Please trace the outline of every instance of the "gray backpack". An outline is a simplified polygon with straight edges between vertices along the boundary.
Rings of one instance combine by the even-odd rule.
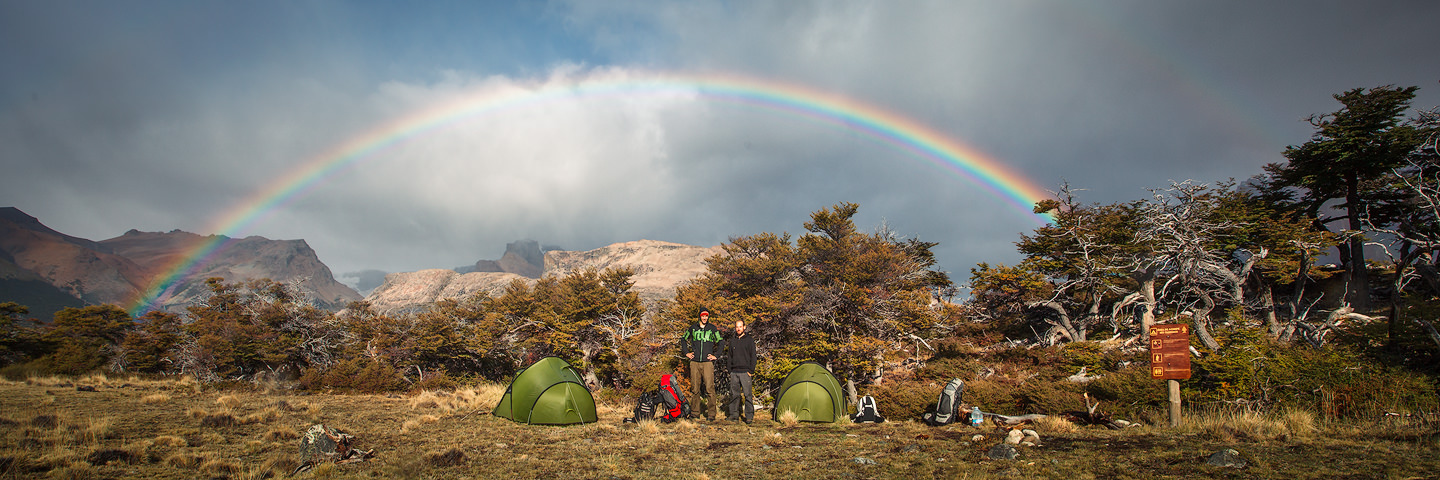
[[[934,413],[926,413],[922,418],[926,423],[932,426],[937,426],[949,424],[955,421],[957,417],[957,410],[965,388],[964,382],[960,379],[956,378],[947,383],[939,395]]]

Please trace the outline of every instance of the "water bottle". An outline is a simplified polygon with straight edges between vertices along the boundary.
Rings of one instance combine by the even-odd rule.
[[[975,406],[976,407],[972,407],[970,414],[970,421],[971,425],[976,427],[980,426],[983,422],[983,413],[979,407]]]

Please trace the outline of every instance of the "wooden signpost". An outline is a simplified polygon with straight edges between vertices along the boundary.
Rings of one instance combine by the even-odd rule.
[[[1181,418],[1181,402],[1179,380],[1191,378],[1190,359],[1189,325],[1181,324],[1152,325],[1150,329],[1151,378],[1167,380],[1169,393],[1169,415],[1171,427],[1178,426]]]

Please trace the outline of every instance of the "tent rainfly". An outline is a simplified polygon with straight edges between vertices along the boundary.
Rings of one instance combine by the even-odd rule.
[[[564,360],[556,357],[546,357],[519,372],[509,385],[500,402],[492,412],[495,416],[526,424],[561,425],[592,423],[597,421],[596,407],[593,397],[583,383],[580,372]]]
[[[813,362],[806,362],[796,367],[786,376],[778,393],[772,415],[777,420],[787,410],[794,412],[800,421],[833,423],[846,414],[844,400],[839,382],[824,366]]]

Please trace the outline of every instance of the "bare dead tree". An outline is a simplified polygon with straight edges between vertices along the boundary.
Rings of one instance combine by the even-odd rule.
[[[1244,305],[1244,281],[1257,261],[1265,257],[1268,252],[1240,252],[1243,259],[1236,265],[1234,252],[1217,250],[1213,247],[1218,237],[1241,225],[1235,222],[1220,219],[1216,214],[1218,206],[1216,189],[1207,184],[1187,182],[1173,182],[1169,188],[1152,190],[1152,200],[1145,203],[1142,209],[1140,235],[1151,247],[1154,257],[1150,262],[1172,275],[1166,284],[1178,287],[1173,301],[1182,302],[1177,310],[1189,310],[1193,316],[1195,332],[1203,345],[1212,350],[1218,349],[1219,345],[1211,332],[1212,324],[1211,312],[1220,304]]]

